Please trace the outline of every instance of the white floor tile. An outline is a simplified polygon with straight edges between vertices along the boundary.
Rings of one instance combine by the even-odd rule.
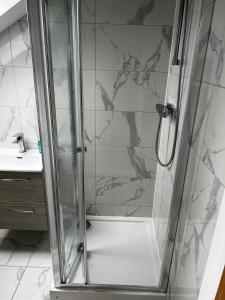
[[[49,291],[53,280],[53,275],[52,268],[31,268],[27,267],[26,271],[25,271],[20,283],[13,298],[13,300],[46,300],[50,299],[49,295]]]
[[[28,263],[34,249],[33,247],[29,246],[25,246],[8,239],[0,239],[0,265],[11,266],[26,266]]]
[[[25,269],[22,267],[10,267],[0,266],[0,299],[3,300],[11,300],[14,293],[19,283]]]
[[[28,266],[33,267],[52,267],[52,261],[51,257],[49,241],[47,240],[42,240],[37,246],[35,250],[32,255],[30,260]]]

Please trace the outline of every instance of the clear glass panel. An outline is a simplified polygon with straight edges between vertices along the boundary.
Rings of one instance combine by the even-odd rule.
[[[81,266],[82,262],[84,233],[82,231],[84,221],[81,216],[82,214],[82,191],[83,187],[82,174],[80,170],[82,166],[82,159],[83,153],[74,151],[77,147],[82,145],[80,128],[81,118],[77,115],[76,111],[80,112],[79,105],[80,107],[79,99],[74,98],[74,84],[72,75],[76,66],[71,61],[70,53],[72,44],[71,37],[72,25],[70,15],[67,13],[72,10],[67,8],[72,4],[68,0],[60,1],[51,0],[47,2],[47,8],[51,49],[52,73],[54,84],[54,93],[55,103],[53,104],[55,113],[55,118],[57,135],[55,138],[57,141],[57,164],[58,168],[57,181],[59,202],[61,217],[61,253],[63,260],[63,280],[68,282],[70,274],[75,269]],[[84,268],[80,268],[78,283],[85,282]]]
[[[87,152],[85,156],[85,197],[87,218],[91,224],[90,228],[87,232],[87,249],[88,283],[154,287],[160,287],[160,272],[161,264],[152,216],[153,208],[158,200],[154,198],[157,163],[154,149],[159,118],[156,112],[156,104],[164,103],[166,91],[176,0],[168,0],[145,1],[139,0],[108,0],[82,1],[81,24],[81,48],[82,64],[84,115],[85,143],[87,147]],[[105,270],[106,265],[110,272]]]

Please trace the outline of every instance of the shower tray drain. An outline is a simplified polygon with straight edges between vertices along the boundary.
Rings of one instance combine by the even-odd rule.
[[[86,231],[88,231],[92,230],[93,227],[90,221],[88,220],[86,220]]]

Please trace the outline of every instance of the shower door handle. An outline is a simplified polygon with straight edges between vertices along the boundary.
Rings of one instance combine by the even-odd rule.
[[[179,54],[181,38],[182,34],[183,20],[185,8],[185,1],[187,0],[180,0],[179,14],[178,19],[178,25],[177,23],[178,28],[177,28],[175,41],[174,52],[172,60],[172,65],[179,66],[180,64]]]

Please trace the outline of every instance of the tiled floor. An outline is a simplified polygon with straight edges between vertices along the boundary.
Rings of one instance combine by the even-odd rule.
[[[18,231],[0,230],[0,300],[45,300],[49,299],[49,290],[53,279],[52,264],[51,260],[49,242],[47,233],[27,231]]]

